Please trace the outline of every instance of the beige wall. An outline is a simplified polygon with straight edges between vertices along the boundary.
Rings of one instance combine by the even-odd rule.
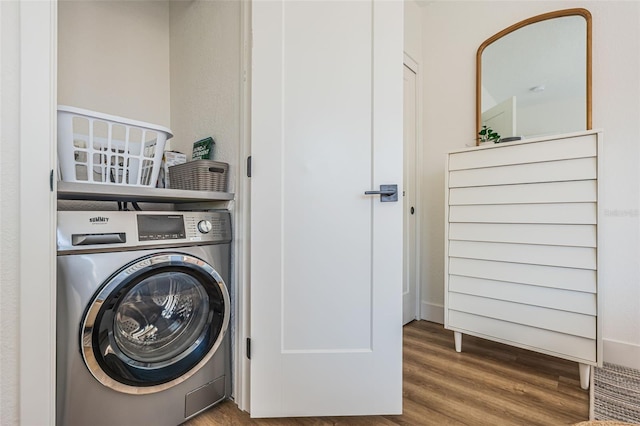
[[[240,143],[240,93],[241,83],[240,60],[241,51],[240,36],[240,3],[236,1],[209,1],[183,2],[171,2],[170,8],[171,118],[171,128],[175,135],[171,142],[171,149],[185,153],[190,160],[194,141],[210,136],[215,140],[214,160],[230,163],[229,192],[235,192],[235,171]]]
[[[404,52],[410,56],[414,60],[420,64],[422,55],[422,9],[415,0],[404,0]]]
[[[57,4],[59,9],[58,40],[58,104],[74,106],[170,127],[169,1],[61,1]]]
[[[422,241],[429,256],[423,256],[422,303],[428,309],[440,311],[443,303],[444,221],[444,160],[446,152],[473,143],[475,135],[475,55],[477,46],[490,36],[516,22],[538,14],[569,7],[584,7],[591,11],[593,18],[593,125],[604,130],[605,155],[603,175],[604,185],[600,230],[602,239],[600,268],[604,273],[601,283],[604,357],[606,361],[640,368],[640,213],[640,175],[640,3],[623,1],[572,1],[570,5],[563,1],[437,1],[427,3],[423,9],[423,58],[430,58],[425,62],[423,128],[424,170],[423,202],[428,216],[422,231]]]

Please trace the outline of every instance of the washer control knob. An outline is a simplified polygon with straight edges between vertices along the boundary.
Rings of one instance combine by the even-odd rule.
[[[205,234],[210,232],[212,228],[212,223],[208,220],[202,220],[198,222],[197,227],[198,231],[199,231],[204,234]]]

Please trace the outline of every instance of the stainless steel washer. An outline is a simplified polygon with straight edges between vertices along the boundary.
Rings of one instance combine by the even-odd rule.
[[[57,340],[57,425],[177,425],[230,395],[230,338],[227,332],[231,310],[229,292],[225,283],[229,282],[231,231],[229,213],[225,211],[207,212],[86,212],[66,211],[58,213]]]

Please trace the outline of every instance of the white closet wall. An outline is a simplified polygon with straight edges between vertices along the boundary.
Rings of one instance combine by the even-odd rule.
[[[175,135],[171,142],[171,149],[186,153],[190,159],[193,142],[209,136],[215,139],[215,160],[230,163],[232,167],[237,163],[240,135],[241,41],[241,26],[240,1],[170,1],[170,20],[171,128]],[[229,173],[229,192],[235,192],[235,169]]]
[[[130,118],[170,127],[169,22],[169,1],[59,1],[58,9],[58,103]]]

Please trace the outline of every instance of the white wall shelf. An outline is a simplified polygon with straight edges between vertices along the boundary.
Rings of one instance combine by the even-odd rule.
[[[61,200],[85,200],[164,203],[184,204],[185,203],[205,203],[215,201],[230,201],[234,199],[234,193],[170,189],[120,185],[98,184],[92,184],[72,182],[63,182],[61,181],[57,183],[57,197]]]

